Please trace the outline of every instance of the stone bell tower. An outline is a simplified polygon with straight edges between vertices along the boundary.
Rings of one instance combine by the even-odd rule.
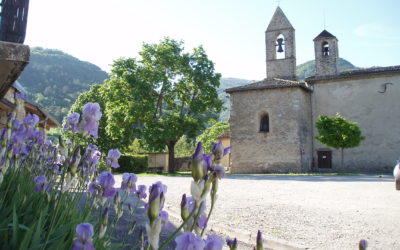
[[[339,63],[338,46],[338,39],[326,30],[323,30],[314,40],[315,58],[316,76],[328,76],[337,75],[339,72],[338,67]]]
[[[292,80],[296,80],[296,64],[295,41],[295,30],[279,6],[278,6],[271,20],[265,33],[266,53],[267,79],[278,78]]]

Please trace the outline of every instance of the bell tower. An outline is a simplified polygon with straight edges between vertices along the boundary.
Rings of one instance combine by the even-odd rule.
[[[269,24],[265,33],[266,53],[266,61],[267,79],[278,78],[292,80],[296,80],[296,63],[295,40],[295,30],[279,6],[278,6]]]
[[[338,67],[339,63],[338,46],[338,39],[326,30],[323,30],[314,40],[315,58],[316,76],[326,76],[337,75],[339,72]]]

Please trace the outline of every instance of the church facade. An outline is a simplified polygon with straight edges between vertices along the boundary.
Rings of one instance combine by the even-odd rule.
[[[227,89],[226,92],[230,94],[231,110],[229,122],[231,131],[231,173],[279,173],[316,171],[323,172],[387,172],[392,169],[400,155],[400,103],[397,99],[400,95],[400,66],[373,68],[339,72],[338,67],[339,60],[338,39],[325,29],[314,39],[316,74],[302,81],[297,80],[296,71],[295,29],[278,6],[265,33],[267,78],[261,81],[238,87]],[[315,123],[319,115],[335,116],[338,112],[349,121],[357,122],[365,138],[358,147],[344,150],[344,164],[342,167],[340,150],[321,145],[315,138],[318,134]]]

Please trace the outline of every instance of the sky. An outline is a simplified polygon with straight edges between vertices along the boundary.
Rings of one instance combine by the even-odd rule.
[[[265,51],[265,31],[278,4],[296,31],[296,56],[298,65],[314,59],[314,47],[313,40],[324,28],[339,39],[339,56],[360,67],[400,65],[400,0],[365,1],[361,0],[197,0],[30,0],[27,31],[25,43],[32,47],[36,46],[61,50],[84,61],[91,62],[109,73],[113,60],[123,57],[137,57],[144,43],[157,43],[165,36],[184,41],[187,52],[200,45],[204,47],[208,56],[215,64],[215,69],[225,77],[233,77],[251,80],[260,80],[266,78]]]

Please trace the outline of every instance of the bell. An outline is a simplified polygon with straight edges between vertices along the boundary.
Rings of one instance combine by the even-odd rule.
[[[278,44],[275,46],[278,46],[278,48],[277,52],[283,52],[283,51],[282,45],[284,45],[283,42],[283,38],[278,38],[277,40]]]
[[[329,55],[329,46],[324,46],[323,49],[323,55],[325,56]]]

